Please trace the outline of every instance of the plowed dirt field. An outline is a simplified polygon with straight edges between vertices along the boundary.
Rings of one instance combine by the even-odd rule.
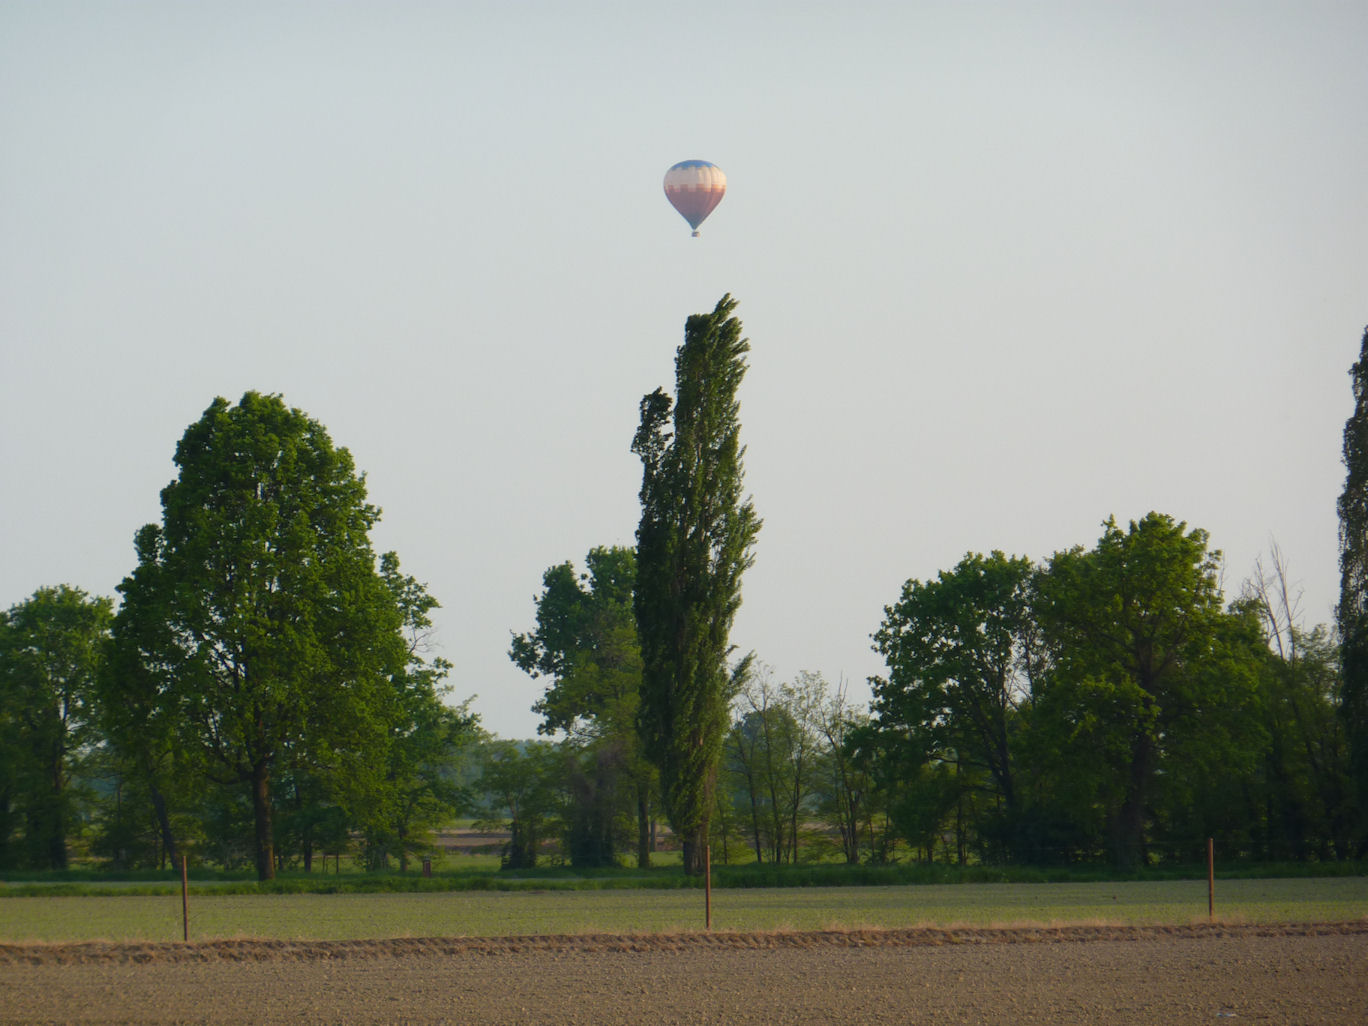
[[[1285,1024],[1368,1024],[1368,920],[1309,926],[1079,927],[991,929],[926,929],[758,934],[600,935],[317,942],[227,941],[181,944],[0,945],[0,1023],[263,1023],[477,1023],[481,1024],[864,1023],[1083,1023],[1116,1026],[1240,1021]]]

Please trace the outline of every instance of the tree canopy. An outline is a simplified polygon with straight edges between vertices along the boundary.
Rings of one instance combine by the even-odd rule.
[[[1248,621],[1224,611],[1220,586],[1220,554],[1208,548],[1207,532],[1153,512],[1123,529],[1111,518],[1094,549],[1057,552],[1039,577],[1036,611],[1053,666],[1038,719],[1053,711],[1071,724],[1065,737],[1093,762],[1099,808],[1109,826],[1113,857],[1120,866],[1137,866],[1144,857],[1152,795],[1160,769],[1179,770],[1178,754],[1188,760],[1186,770],[1213,759],[1242,760],[1239,746],[1227,744],[1233,733],[1258,729],[1249,714],[1256,706],[1254,658],[1259,641]]]
[[[637,863],[643,867],[650,864],[650,820],[657,775],[644,755],[636,727],[641,698],[642,661],[632,603],[636,577],[635,551],[627,546],[597,547],[588,552],[582,574],[569,561],[549,568],[543,573],[543,589],[536,601],[536,627],[533,631],[513,634],[509,655],[513,662],[534,678],[548,677],[547,689],[532,708],[543,717],[538,732],[551,735],[564,730],[570,743],[566,769],[574,799],[568,817],[572,860],[578,865],[599,865],[614,861],[619,821],[628,821],[635,812]]]
[[[95,688],[112,614],[112,603],[106,598],[92,598],[80,589],[63,585],[38,589],[30,598],[0,613],[0,869],[18,865],[56,869],[66,868],[68,834],[72,818],[72,770],[86,755],[97,736]],[[23,845],[15,847],[11,841],[21,832]]]
[[[256,868],[261,880],[275,875],[272,782],[283,771],[325,770],[352,791],[368,789],[381,778],[396,720],[405,713],[404,686],[431,688],[431,681],[415,677],[403,631],[407,617],[393,579],[382,574],[368,537],[379,516],[346,449],[334,446],[324,427],[274,396],[248,392],[235,407],[219,398],[186,431],[175,452],[178,475],[162,492],[163,523],[142,528],[137,539],[139,565],[119,588],[124,597],[117,636],[126,647],[122,664],[141,668],[146,716],[161,717],[175,746],[196,754],[210,778],[246,787],[253,814]]]

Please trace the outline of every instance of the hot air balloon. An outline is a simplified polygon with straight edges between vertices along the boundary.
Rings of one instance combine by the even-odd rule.
[[[664,189],[667,199],[693,229],[692,235],[697,238],[700,234],[698,228],[722,200],[726,190],[726,176],[720,168],[710,162],[701,160],[687,160],[674,164],[664,176]]]

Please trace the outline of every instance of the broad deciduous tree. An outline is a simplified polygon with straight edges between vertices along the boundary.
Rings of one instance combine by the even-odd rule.
[[[1056,750],[1076,757],[1077,777],[1084,772],[1108,827],[1113,858],[1119,866],[1132,867],[1144,861],[1157,779],[1162,769],[1198,780],[1205,767],[1250,768],[1260,746],[1256,674],[1259,633],[1248,617],[1226,615],[1222,605],[1219,552],[1209,550],[1206,532],[1152,512],[1123,530],[1110,518],[1094,550],[1073,549],[1055,554],[1039,578],[1036,611],[1054,662],[1050,686],[1036,703],[1037,720],[1054,718]]]
[[[741,602],[741,577],[753,560],[752,548],[761,523],[744,491],[737,392],[746,371],[747,343],[731,297],[725,295],[711,313],[690,316],[676,358],[676,398],[659,389],[642,399],[640,424],[631,448],[643,461],[642,512],[637,534],[637,582],[634,606],[643,661],[642,696],[639,725],[646,751],[659,770],[664,804],[674,831],[683,841],[686,872],[701,873],[736,670],[728,671],[731,626]]]
[[[570,855],[576,865],[613,861],[618,810],[628,803],[636,816],[636,851],[638,866],[650,865],[650,821],[656,773],[642,751],[635,725],[640,705],[642,661],[632,603],[636,574],[635,551],[629,547],[596,547],[587,554],[584,573],[577,573],[569,561],[545,570],[542,591],[536,600],[536,629],[513,635],[509,658],[533,678],[549,677],[545,692],[532,708],[544,718],[537,730],[545,735],[565,731],[573,751],[572,794],[577,806],[570,811]]]
[[[68,832],[72,824],[72,769],[92,740],[95,726],[94,691],[112,616],[112,604],[108,598],[92,598],[80,589],[63,585],[41,588],[28,599],[0,614],[0,867],[21,863],[37,868],[66,868]],[[11,847],[22,823],[23,845],[18,852]]]
[[[379,516],[346,449],[335,447],[322,426],[277,397],[248,392],[236,407],[219,398],[186,431],[175,452],[178,475],[162,492],[163,523],[145,527],[138,535],[139,565],[120,587],[125,599],[119,618],[138,618],[121,629],[145,675],[144,707],[178,748],[194,752],[215,779],[244,787],[252,809],[255,863],[261,880],[275,873],[272,782],[283,767],[316,769],[340,778],[382,773],[396,710],[395,688],[409,670],[403,611],[391,586],[380,573],[368,536]]]
[[[952,570],[942,572],[932,581],[907,580],[898,603],[885,608],[885,619],[874,637],[874,647],[887,663],[889,676],[872,680],[877,727],[939,760],[952,755],[958,770],[977,769],[989,782],[1010,823],[1017,807],[1016,760],[1012,742],[1017,706],[1028,697],[1034,627],[1029,594],[1034,567],[1029,560],[995,551],[988,556],[970,553]]]

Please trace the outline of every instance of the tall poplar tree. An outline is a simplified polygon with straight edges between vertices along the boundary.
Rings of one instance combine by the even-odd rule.
[[[729,720],[729,704],[749,659],[729,672],[730,630],[741,601],[741,576],[753,561],[753,545],[761,523],[749,498],[744,496],[737,391],[745,373],[749,344],[733,311],[737,302],[726,294],[709,314],[692,315],[686,322],[685,341],[676,352],[676,399],[659,389],[642,399],[640,424],[631,448],[643,463],[642,513],[637,533],[637,577],[634,606],[643,661],[641,706],[637,721],[646,752],[660,771],[662,799],[673,830],[682,840],[686,873],[701,873],[713,806],[717,771]]]
[[[1343,684],[1341,707],[1348,738],[1352,770],[1362,803],[1368,804],[1368,327],[1364,331],[1359,359],[1350,370],[1355,410],[1346,422],[1343,435],[1343,460],[1346,470],[1345,486],[1338,502],[1341,582],[1341,594],[1337,612]]]

